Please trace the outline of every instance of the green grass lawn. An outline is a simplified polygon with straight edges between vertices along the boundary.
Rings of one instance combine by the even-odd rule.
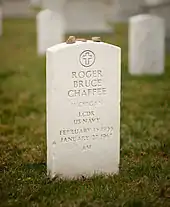
[[[46,175],[46,147],[45,124],[45,58],[38,57],[36,53],[36,37],[35,22],[32,20],[5,20],[4,25],[4,33],[0,40],[0,148],[0,207],[7,206],[27,206],[42,207],[47,206],[74,207],[78,206],[83,207],[150,207],[154,206],[161,207],[170,207],[170,56],[166,58],[166,72],[164,75],[155,77],[133,77],[128,74],[127,69],[127,25],[116,25],[116,34],[109,36],[103,35],[102,40],[113,43],[122,47],[122,94],[121,119],[121,158],[120,171],[119,175],[107,177],[95,177],[85,180],[63,181],[58,179],[51,181]]]

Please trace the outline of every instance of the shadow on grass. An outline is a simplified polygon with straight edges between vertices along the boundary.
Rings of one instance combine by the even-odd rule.
[[[7,70],[5,71],[0,71],[0,82],[1,84],[3,80],[4,81],[8,78],[14,75],[15,74],[17,73],[15,71]]]
[[[26,169],[26,170],[30,170],[31,168],[31,170],[40,171],[44,171],[46,168],[46,163],[45,162],[43,163],[27,163],[22,165],[22,167]]]

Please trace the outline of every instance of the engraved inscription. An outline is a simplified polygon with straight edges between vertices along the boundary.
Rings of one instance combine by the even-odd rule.
[[[84,112],[79,112],[78,115],[80,117],[90,116],[94,116],[94,114],[95,116],[94,111],[86,111]]]
[[[60,130],[60,141],[61,143],[65,143],[86,142],[86,144],[84,144],[82,148],[87,150],[92,148],[94,142],[97,141],[109,139],[113,136],[113,133],[114,131],[112,126],[105,126],[103,127],[91,127],[85,128],[87,127],[72,129],[64,129]],[[92,147],[87,147],[89,144]],[[88,142],[90,142],[90,144],[87,143]],[[85,146],[86,146],[85,148],[84,147]]]
[[[75,106],[79,108],[86,107],[100,107],[104,104],[103,101],[104,100],[97,100],[99,101],[95,100],[97,101],[89,100],[85,101],[71,100],[70,100],[70,103]]]
[[[100,108],[104,107],[104,98],[108,93],[107,89],[105,85],[106,84],[105,79],[105,69],[101,68],[98,69],[94,68],[86,68],[86,70],[74,71],[70,71],[71,84],[71,88],[67,92],[67,96],[70,104],[77,109],[74,117],[72,121],[72,128],[64,128],[60,130],[60,142],[63,144],[75,143],[79,142],[79,146],[83,147],[80,150],[87,151],[92,149],[96,142],[112,138],[114,131],[113,126],[105,126],[102,119],[96,110],[99,106]],[[91,53],[85,53],[81,55],[81,63],[87,66],[92,64],[93,58]]]
[[[73,81],[73,89],[68,90],[68,97],[71,98],[77,97],[96,96],[102,96],[107,94],[107,89],[103,86],[103,82],[104,74],[102,70],[98,70],[94,69],[94,70],[81,71],[77,72],[72,72],[71,77]]]

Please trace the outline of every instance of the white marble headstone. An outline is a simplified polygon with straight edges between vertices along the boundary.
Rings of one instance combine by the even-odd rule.
[[[46,49],[56,44],[58,44],[64,41],[64,31],[65,26],[62,15],[60,13],[56,12],[46,9],[47,10],[43,10],[37,14],[37,46],[38,54],[40,55],[44,55],[46,51]]]
[[[47,98],[47,166],[48,172],[51,177],[58,175],[65,178],[76,178],[80,176],[90,176],[96,174],[110,174],[118,172],[120,148],[120,110],[121,52],[119,47],[101,42],[94,42],[89,40],[85,42],[78,41],[72,44],[63,43],[52,47],[47,50],[47,65],[46,69],[47,91],[46,90]]]
[[[170,52],[170,0],[146,0],[144,1],[148,4],[146,4],[146,9],[150,15],[155,15],[160,17],[164,19],[165,20],[166,34],[166,48],[167,52]]]
[[[163,19],[156,16],[144,14],[136,16],[130,18],[129,23],[129,53],[128,51],[129,59],[129,72],[132,74],[140,75],[141,74],[162,74],[164,71],[164,65],[165,43],[165,28],[164,21]]]

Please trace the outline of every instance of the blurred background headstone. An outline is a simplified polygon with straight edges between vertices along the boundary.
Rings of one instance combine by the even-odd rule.
[[[64,42],[64,27],[61,16],[59,13],[58,13],[48,9],[40,11],[37,15],[37,51],[39,55],[45,55],[46,51],[46,49],[52,46],[61,43],[63,40]]]
[[[148,13],[154,15],[156,15],[164,19],[165,20],[166,32],[166,49],[169,53],[170,51],[170,0],[145,0],[145,4],[144,4],[142,9],[143,11],[143,13]]]
[[[137,75],[148,74],[152,75],[157,74],[161,75],[164,71],[165,48],[165,28],[164,19],[158,17],[153,15],[143,14],[139,14],[141,15],[134,16],[130,18],[129,23],[129,49],[128,53],[129,59],[129,72],[132,74]]]

